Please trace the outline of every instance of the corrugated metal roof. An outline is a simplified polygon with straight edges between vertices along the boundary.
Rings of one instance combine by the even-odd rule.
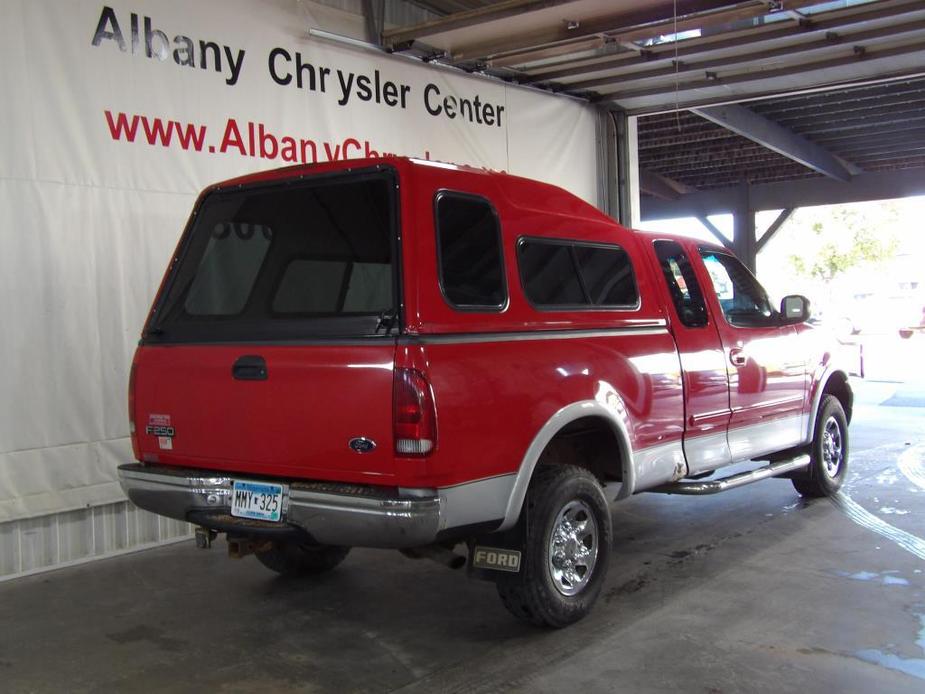
[[[756,101],[747,104],[751,110],[800,135],[865,171],[883,171],[925,167],[925,78]],[[688,111],[639,118],[639,162],[641,168],[701,190],[723,187],[740,182],[759,183],[817,177],[819,173]]]
[[[413,26],[392,28],[382,33],[384,44],[394,50],[415,52],[466,69],[491,74],[506,80],[573,95],[639,116],[640,168],[698,189],[722,187],[744,181],[760,183],[820,176],[817,171],[690,111],[735,102],[850,163],[846,170],[853,172],[925,167],[925,42],[925,0],[684,0],[643,3],[630,0],[412,0],[417,5],[445,16]]]

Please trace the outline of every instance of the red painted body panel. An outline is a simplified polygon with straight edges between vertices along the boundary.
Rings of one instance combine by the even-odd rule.
[[[655,237],[627,230],[586,203],[556,187],[508,175],[436,163],[393,159],[340,162],[267,172],[219,184],[219,188],[387,164],[397,171],[399,186],[403,331],[398,340],[352,340],[347,343],[140,346],[136,359],[135,419],[142,459],[167,464],[274,476],[412,487],[443,487],[517,471],[536,433],[563,407],[582,401],[597,401],[619,414],[634,451],[680,441],[687,425],[688,435],[723,432],[730,417],[730,398],[739,423],[803,408],[809,400],[803,371],[754,362],[754,371],[729,369],[735,393],[730,396],[726,376],[729,348],[743,337],[723,322],[705,269],[692,243],[679,239],[698,271],[712,317],[709,330],[690,331],[679,324],[650,248]],[[523,295],[515,247],[520,236],[544,236],[620,244],[632,259],[639,290],[640,306],[629,310],[546,311],[534,309]],[[500,219],[509,302],[501,312],[458,311],[447,304],[439,288],[433,200],[439,190],[461,191],[490,199]],[[392,379],[395,366],[418,369],[431,381],[437,410],[437,446],[428,457],[396,457],[392,437]],[[253,353],[265,357],[269,375],[266,381],[236,381],[230,375],[235,359]],[[163,450],[145,428],[152,414],[169,415],[176,432],[172,450]],[[351,438],[363,436],[378,443],[373,453],[357,454],[346,445]],[[746,347],[777,336],[756,332]],[[785,398],[788,405],[768,404]]]
[[[702,285],[710,289],[704,293],[708,308],[718,329],[723,349],[729,382],[729,396],[731,413],[729,427],[733,428],[764,423],[770,419],[802,415],[805,398],[805,359],[793,324],[770,327],[744,327],[729,325],[724,316],[707,270],[697,253],[695,268]],[[732,350],[738,350],[747,359],[743,365],[732,364]],[[724,249],[715,249],[727,253]]]
[[[151,462],[154,455],[159,463],[278,476],[394,484],[395,461],[392,452],[391,408],[394,343],[389,340],[370,346],[337,346],[205,345],[149,346],[138,349],[135,386],[136,428],[143,457]],[[242,355],[259,354],[266,359],[268,378],[264,381],[242,381],[231,378],[232,364]],[[156,436],[145,432],[152,415],[167,415],[176,431],[171,450],[161,449]],[[361,456],[347,446],[349,439],[363,435],[380,443],[375,450]]]
[[[643,260],[636,235],[583,201],[553,186],[517,177],[467,170],[458,171],[449,176],[445,166],[425,164],[414,168],[403,180],[404,275],[405,279],[406,327],[409,333],[448,333],[607,328],[665,324],[664,308],[654,299],[651,274]],[[548,237],[620,244],[630,254],[637,274],[641,304],[636,311],[539,311],[530,306],[523,293],[517,268],[516,243],[521,236]],[[504,257],[510,301],[503,312],[458,311],[447,304],[439,289],[437,273],[437,252],[434,227],[434,196],[438,190],[450,190],[483,196],[493,203],[502,225]]]
[[[656,293],[667,308],[671,330],[676,342],[683,374],[685,397],[685,436],[690,437],[721,433],[728,427],[730,416],[729,387],[725,355],[718,331],[716,318],[708,305],[708,323],[702,327],[687,327],[680,321],[665,282],[655,282]],[[695,244],[690,239],[661,234],[637,233],[648,251],[656,240],[674,241],[681,246],[693,266],[700,264],[699,255]],[[647,254],[653,273],[660,273],[657,257],[651,252]],[[705,294],[710,291],[710,285],[701,283],[701,289]]]
[[[427,344],[424,348],[437,402],[439,434],[439,446],[427,462],[433,486],[444,486],[516,471],[534,436],[559,409],[571,403],[590,400],[609,405],[606,394],[619,392],[634,450],[681,439],[683,428],[683,403],[678,360],[670,334],[666,333],[631,338],[607,335],[561,339],[452,344]]]
[[[817,393],[824,385],[822,380],[827,370],[835,366],[835,358],[831,337],[825,329],[821,330],[808,323],[794,325],[796,339],[805,366],[803,411],[808,414],[812,414],[812,404]]]

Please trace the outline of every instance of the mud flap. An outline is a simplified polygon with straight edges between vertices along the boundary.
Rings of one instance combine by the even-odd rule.
[[[525,538],[524,533],[525,524],[523,514],[515,526],[505,531],[481,535],[467,541],[468,551],[467,572],[468,578],[489,581],[498,583],[515,578],[521,571]]]

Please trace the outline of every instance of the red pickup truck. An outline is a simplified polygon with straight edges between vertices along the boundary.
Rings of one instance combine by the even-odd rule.
[[[495,581],[506,608],[536,625],[564,626],[586,615],[600,593],[612,551],[611,503],[643,491],[706,495],[772,476],[787,476],[803,496],[832,495],[845,479],[852,394],[846,372],[836,367],[821,334],[806,324],[808,301],[786,296],[778,312],[752,274],[727,250],[685,238],[629,231],[574,195],[546,184],[492,171],[394,157],[288,168],[219,183],[201,193],[149,315],[131,369],[129,408],[135,463],[120,466],[120,480],[129,498],[141,508],[194,523],[200,547],[226,532],[232,555],[254,553],[265,566],[284,574],[310,574],[334,568],[353,546],[397,548],[414,557],[433,557]],[[725,466],[751,460],[750,470],[709,479]]]

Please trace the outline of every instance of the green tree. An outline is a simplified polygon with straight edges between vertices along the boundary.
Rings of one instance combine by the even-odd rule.
[[[828,283],[841,274],[860,265],[881,263],[895,257],[899,242],[889,229],[898,216],[895,207],[888,208],[876,221],[862,210],[842,207],[808,211],[816,217],[810,225],[812,234],[802,245],[803,251],[799,254],[791,254],[789,258],[792,268],[798,274]]]

